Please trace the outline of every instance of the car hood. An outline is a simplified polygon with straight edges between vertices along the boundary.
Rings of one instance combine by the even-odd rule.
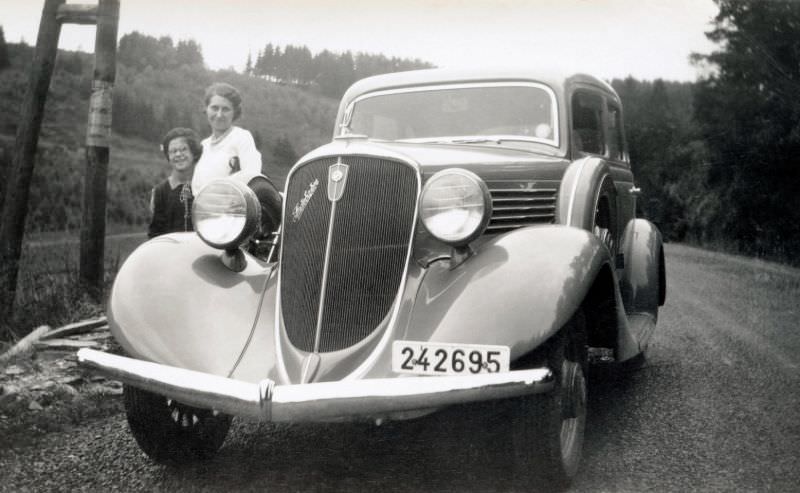
[[[502,145],[490,144],[420,143],[371,141],[363,139],[359,140],[338,140],[317,149],[302,158],[301,163],[321,157],[333,155],[368,155],[399,159],[412,162],[418,165],[424,176],[428,176],[442,169],[458,167],[467,169],[488,180],[503,180],[530,179],[533,171],[537,180],[560,180],[569,162],[565,158]]]

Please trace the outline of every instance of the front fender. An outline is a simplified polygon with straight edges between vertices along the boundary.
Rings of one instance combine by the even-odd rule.
[[[594,235],[577,228],[562,226],[536,226],[516,230],[483,244],[474,256],[451,270],[447,262],[434,263],[428,270],[417,292],[413,310],[404,337],[410,340],[510,345],[512,360],[525,354],[546,340],[566,323],[583,300],[602,266],[610,261],[608,252]]]
[[[242,272],[234,272],[225,267],[220,260],[221,252],[208,246],[194,233],[179,233],[157,237],[143,244],[128,257],[117,274],[109,300],[107,313],[111,332],[127,353],[136,358],[217,375],[227,375],[232,369],[248,340],[271,269],[246,254],[247,266]]]

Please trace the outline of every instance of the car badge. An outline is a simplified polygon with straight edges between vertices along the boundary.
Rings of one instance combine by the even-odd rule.
[[[304,193],[301,199],[294,207],[292,213],[293,223],[299,221],[304,211],[317,189],[319,185],[319,179],[315,179],[314,181],[309,184],[309,186]]]
[[[337,163],[330,166],[328,176],[328,198],[333,202],[337,202],[342,196],[345,189],[349,168],[347,164],[342,163],[341,156],[337,161]]]

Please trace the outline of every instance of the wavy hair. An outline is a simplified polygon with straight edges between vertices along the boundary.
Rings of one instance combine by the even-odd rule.
[[[198,134],[193,130],[188,128],[178,127],[168,131],[162,140],[161,149],[168,161],[169,159],[169,145],[171,141],[177,138],[184,138],[193,155],[195,164],[199,160],[202,154],[202,148]]]
[[[229,83],[219,82],[213,84],[206,89],[204,101],[206,106],[208,106],[212,97],[216,95],[224,98],[231,102],[234,111],[233,120],[237,120],[242,115],[242,97],[239,91]]]

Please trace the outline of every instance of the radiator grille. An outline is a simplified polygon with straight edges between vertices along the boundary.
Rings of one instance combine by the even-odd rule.
[[[551,186],[539,188],[517,188],[509,186],[495,187],[489,184],[493,208],[493,213],[486,231],[490,233],[501,233],[532,224],[553,223],[555,219],[555,209],[557,194],[557,188]]]
[[[364,157],[346,157],[341,160],[350,167],[345,191],[335,210],[319,348],[322,353],[349,347],[367,337],[387,315],[398,293],[413,230],[418,186],[415,169],[403,163]],[[287,216],[285,220],[281,272],[281,308],[288,337],[292,344],[304,351],[313,351],[319,304],[321,295],[323,266],[329,224],[332,208],[327,196],[327,168],[338,161],[334,157],[310,162],[295,170],[287,187]],[[295,206],[301,203],[318,180],[318,187],[309,200],[298,219]]]

